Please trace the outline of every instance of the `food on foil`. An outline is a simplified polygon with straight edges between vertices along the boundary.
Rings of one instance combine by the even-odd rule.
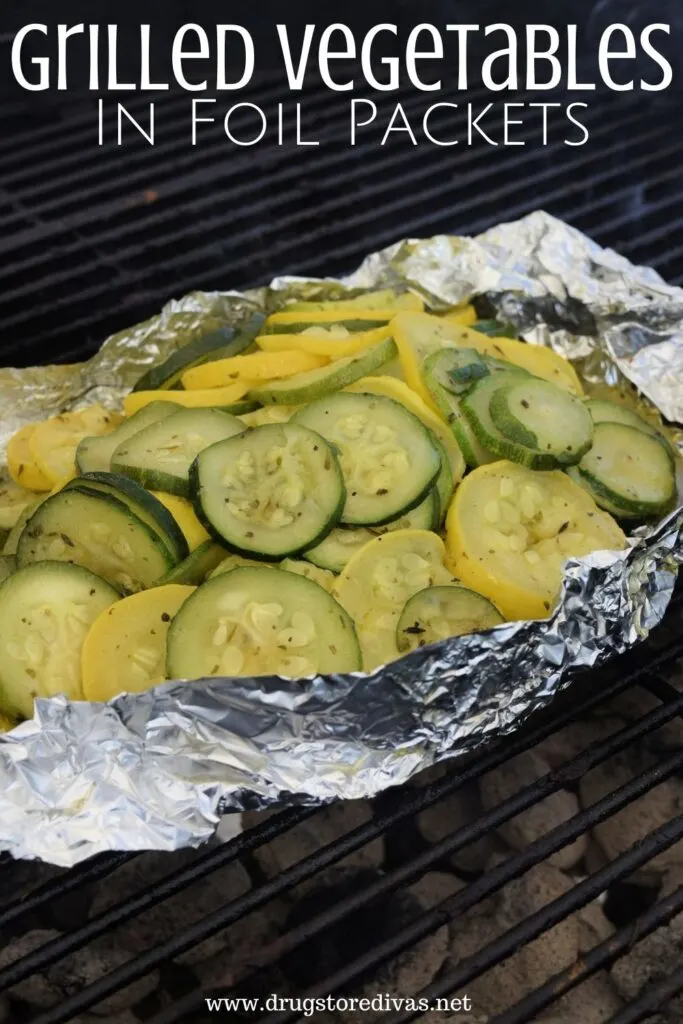
[[[71,697],[104,702],[125,691],[142,692],[166,679],[273,675],[290,678],[373,670],[415,649],[459,634],[488,630],[507,620],[548,618],[557,602],[565,559],[627,546],[621,525],[666,513],[676,496],[674,453],[665,437],[631,410],[610,401],[587,399],[573,365],[550,349],[525,343],[505,323],[480,319],[471,302],[431,314],[418,296],[385,289],[335,301],[292,301],[268,317],[254,312],[236,328],[209,321],[206,331],[145,372],[124,402],[125,418],[95,405],[19,429],[8,445],[10,480],[0,492],[0,528],[8,532],[0,561],[0,637],[7,654],[0,695],[0,708],[11,717],[29,716],[34,697],[64,692]]]

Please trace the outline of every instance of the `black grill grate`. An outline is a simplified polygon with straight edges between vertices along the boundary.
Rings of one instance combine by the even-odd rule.
[[[672,108],[628,97],[589,98],[590,143],[576,150],[557,144],[496,150],[414,148],[403,139],[379,148],[376,137],[348,148],[347,102],[309,86],[301,97],[307,125],[325,143],[315,150],[276,146],[236,153],[216,134],[192,152],[187,148],[187,96],[160,98],[158,146],[93,149],[93,110],[65,114],[61,122],[21,137],[0,158],[0,323],[4,361],[21,364],[78,358],[93,350],[107,334],[156,312],[162,302],[192,288],[234,288],[260,284],[279,273],[334,274],[352,268],[365,253],[402,237],[440,232],[472,233],[542,206],[639,262],[653,264],[673,282],[683,281],[682,206],[677,186],[683,141],[671,132]],[[653,710],[578,756],[436,843],[401,857],[381,875],[231,965],[235,992],[254,986],[284,959],[382,898],[387,898],[543,798],[577,782],[591,768],[651,737],[683,713],[683,697],[667,679],[683,653],[680,599],[675,601],[663,634],[595,675],[584,675],[555,707],[513,738],[456,767],[438,781],[388,794],[376,804],[373,819],[267,880],[256,875],[251,889],[179,932],[170,925],[164,942],[134,957],[31,1019],[34,1024],[65,1024],[209,938],[274,903],[349,854],[409,826],[419,813],[571,723],[631,690],[646,691],[660,702]],[[657,763],[527,847],[486,871],[448,899],[397,928],[393,934],[324,976],[302,997],[343,992],[436,929],[466,912],[668,778],[683,775],[683,753],[679,748],[662,752]],[[254,854],[320,811],[304,808],[282,812],[120,902],[0,969],[0,992],[8,990],[103,936],[131,932],[149,911],[178,893],[191,902],[195,884]],[[594,871],[567,892],[434,980],[420,995],[431,997],[457,992],[683,837],[683,814],[666,823],[613,862]],[[683,911],[683,890],[678,888],[489,1024],[524,1024],[538,1020],[553,1003]],[[106,886],[134,856],[117,855],[98,858],[0,907],[0,937],[10,937],[94,886]],[[683,989],[683,968],[654,983],[613,1018],[611,1024],[646,1021]],[[200,1021],[204,996],[196,989],[146,1013],[152,1024]],[[283,90],[266,80],[250,98],[271,113]],[[374,98],[383,113],[399,98],[412,118],[429,106],[421,97]],[[382,1017],[383,1024],[401,1024],[418,1016],[406,1010]],[[294,1011],[261,1016],[270,1024],[283,1024],[297,1017]],[[521,129],[518,138],[537,138],[537,127]],[[140,100],[132,100],[130,110],[141,113]],[[468,98],[484,105],[483,93]]]

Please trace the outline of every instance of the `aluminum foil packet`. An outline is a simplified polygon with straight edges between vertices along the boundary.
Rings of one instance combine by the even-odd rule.
[[[486,742],[513,731],[571,682],[577,670],[602,663],[642,640],[664,615],[683,555],[681,506],[658,525],[638,531],[626,552],[600,552],[567,563],[559,606],[547,621],[506,623],[485,634],[457,637],[415,652],[375,672],[294,681],[272,677],[170,682],[144,694],[123,695],[105,705],[55,698],[37,700],[34,717],[0,738],[0,850],[69,867],[103,850],[172,850],[209,840],[224,812],[372,796],[437,762],[469,753]],[[352,290],[392,286],[416,290],[436,309],[485,293],[502,319],[512,321],[527,342],[551,346],[573,361],[590,392],[619,389],[645,414],[683,424],[683,290],[666,285],[655,271],[638,267],[541,211],[515,223],[503,224],[473,239],[443,236],[403,241],[370,256],[344,280],[277,278],[270,287],[246,293],[195,293],[169,303],[158,316],[109,338],[95,357],[83,365],[0,371],[0,453],[11,433],[23,424],[98,400],[114,408],[143,371],[215,320],[234,320],[250,309],[275,309],[290,298],[334,298]],[[679,432],[670,434],[682,451]]]

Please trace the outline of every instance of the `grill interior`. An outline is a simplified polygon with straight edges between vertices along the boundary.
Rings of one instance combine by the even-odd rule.
[[[309,997],[352,992],[359,982],[378,985],[385,967],[448,925],[456,935],[468,915],[633,802],[683,775],[680,717],[681,598],[675,597],[664,626],[645,644],[598,673],[580,676],[571,692],[507,742],[374,802],[366,819],[273,873],[264,870],[261,854],[305,824],[315,829],[326,810],[297,808],[266,818],[237,837],[178,860],[169,855],[161,872],[146,874],[145,855],[100,857],[68,873],[3,860],[0,875],[0,937],[12,955],[0,960],[0,989],[11,1001],[0,1005],[0,1020],[45,1024],[149,1021],[155,1024],[204,1020],[206,990],[246,995],[282,991]],[[472,233],[543,207],[639,262],[652,264],[674,283],[683,280],[682,211],[678,181],[683,140],[671,132],[672,110],[666,99],[599,97],[583,115],[592,135],[584,147],[515,148],[414,146],[403,135],[379,147],[378,132],[367,132],[355,149],[348,148],[347,102],[309,86],[302,97],[306,134],[322,140],[318,148],[269,145],[251,150],[231,149],[217,131],[193,151],[187,145],[188,97],[166,96],[159,99],[157,146],[93,147],[94,111],[67,107],[43,126],[39,119],[0,156],[0,321],[3,362],[20,365],[79,358],[94,350],[107,334],[154,313],[164,301],[193,288],[239,288],[263,283],[278,273],[335,274],[352,268],[365,253],[405,236],[443,232]],[[668,814],[633,845],[601,864],[582,861],[568,888],[474,951],[445,962],[426,982],[417,980],[410,994],[432,999],[467,992],[476,981],[600,897],[614,931],[494,1014],[471,1017],[472,1024],[573,1023],[575,1018],[553,1016],[553,1004],[677,921],[683,909],[683,887],[640,886],[649,865],[683,838],[683,814]],[[559,791],[576,792],[586,774],[615,756],[645,747],[646,765],[522,849],[462,874],[456,890],[430,906],[412,906],[377,933],[371,925],[400,903],[399,895],[430,871],[450,872],[454,856]],[[579,750],[509,796],[431,841],[415,827],[420,815],[567,728],[628,699],[645,700],[648,709],[621,721],[612,735],[592,741],[589,729]],[[603,1020],[624,1024],[648,1020],[669,1024],[683,1020],[683,953],[673,967],[664,960],[636,994]],[[75,976],[56,1001],[44,993],[37,1004],[25,998],[26,984],[60,970],[65,959],[112,936],[132,954]],[[217,885],[236,864],[246,875],[242,892],[221,894],[190,923],[178,921],[171,898],[198,905],[197,889],[211,878]],[[381,868],[358,873],[341,889],[329,871],[379,840],[385,845]],[[202,979],[185,957],[219,935],[222,985]],[[399,98],[415,123],[429,103],[421,97],[374,98],[384,115]],[[272,112],[282,90],[266,79],[248,98]],[[405,1007],[380,1014],[383,1024],[416,1020],[448,1020]],[[301,1017],[297,1009],[264,1010],[240,1017],[280,1024]],[[109,907],[100,900],[137,863],[136,883]],[[153,913],[165,922],[143,950],[136,943]],[[521,129],[518,138],[538,139],[536,126]],[[139,986],[156,971],[154,992]],[[139,98],[128,103],[131,112],[143,112]],[[461,111],[449,126],[463,128]]]

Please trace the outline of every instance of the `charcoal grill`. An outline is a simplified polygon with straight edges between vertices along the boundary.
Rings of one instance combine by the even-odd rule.
[[[337,273],[353,268],[364,254],[403,236],[472,232],[544,207],[636,261],[652,264],[672,282],[683,282],[683,209],[679,181],[683,142],[671,129],[672,110],[665,99],[595,96],[585,116],[591,141],[575,150],[559,144],[491,150],[484,145],[443,150],[412,145],[403,137],[381,148],[370,132],[354,150],[346,146],[346,101],[310,86],[301,98],[317,148],[265,146],[248,151],[230,151],[221,135],[210,136],[194,151],[186,145],[187,95],[159,97],[157,147],[133,140],[124,148],[93,146],[93,112],[65,104],[56,115],[34,109],[0,159],[0,324],[3,362],[72,361],[91,353],[107,334],[154,313],[164,301],[193,288],[240,288],[260,284],[279,273]],[[196,884],[238,862],[247,866],[253,885],[246,893],[221,903],[191,927],[168,931],[164,940],[77,989],[56,1005],[22,1018],[37,1024],[62,1024],[79,1018],[160,966],[165,972],[166,997],[140,1004],[139,1013],[154,1024],[204,1020],[204,994],[175,962],[183,953],[278,900],[383,835],[389,852],[384,872],[359,884],[342,898],[292,926],[235,965],[232,992],[256,991],[287,958],[352,926],[358,912],[393,894],[547,795],[576,784],[587,771],[616,753],[651,738],[683,714],[683,695],[671,681],[683,649],[680,594],[654,638],[596,674],[581,675],[570,693],[522,732],[432,781],[388,793],[376,802],[372,819],[273,876],[264,876],[254,855],[320,811],[308,808],[283,811],[229,841],[201,852],[191,861],[93,917],[83,912],[83,894],[110,884],[132,855],[102,856],[36,886],[29,867],[21,870],[22,888],[8,899],[19,865],[3,861],[5,905],[0,908],[0,933],[6,941],[27,929],[57,923],[61,934],[0,969],[0,991],[7,991],[102,937],[134,930],[151,910],[179,892],[191,903]],[[523,849],[472,878],[465,887],[377,941],[362,939],[346,960],[307,982],[301,997],[342,993],[438,928],[453,921],[642,795],[683,771],[683,749],[661,749],[657,763]],[[644,690],[657,700],[652,710],[434,844],[404,842],[417,814],[615,697]],[[434,998],[465,991],[470,983],[683,838],[683,816],[679,814],[612,861],[578,879],[571,889],[451,968],[442,970],[418,995]],[[555,1002],[683,911],[683,887],[629,915],[614,933],[490,1022],[520,1024],[542,1019]],[[635,1024],[652,1018],[683,991],[683,966],[657,978],[611,1020],[612,1024]],[[249,97],[270,112],[282,91],[266,78]],[[253,1016],[270,1024],[285,1024],[301,1015],[293,1009]],[[407,1008],[382,1015],[383,1024],[402,1024],[421,1015]],[[423,97],[399,96],[410,114],[428,106]],[[131,112],[143,113],[139,97],[128,103]]]

